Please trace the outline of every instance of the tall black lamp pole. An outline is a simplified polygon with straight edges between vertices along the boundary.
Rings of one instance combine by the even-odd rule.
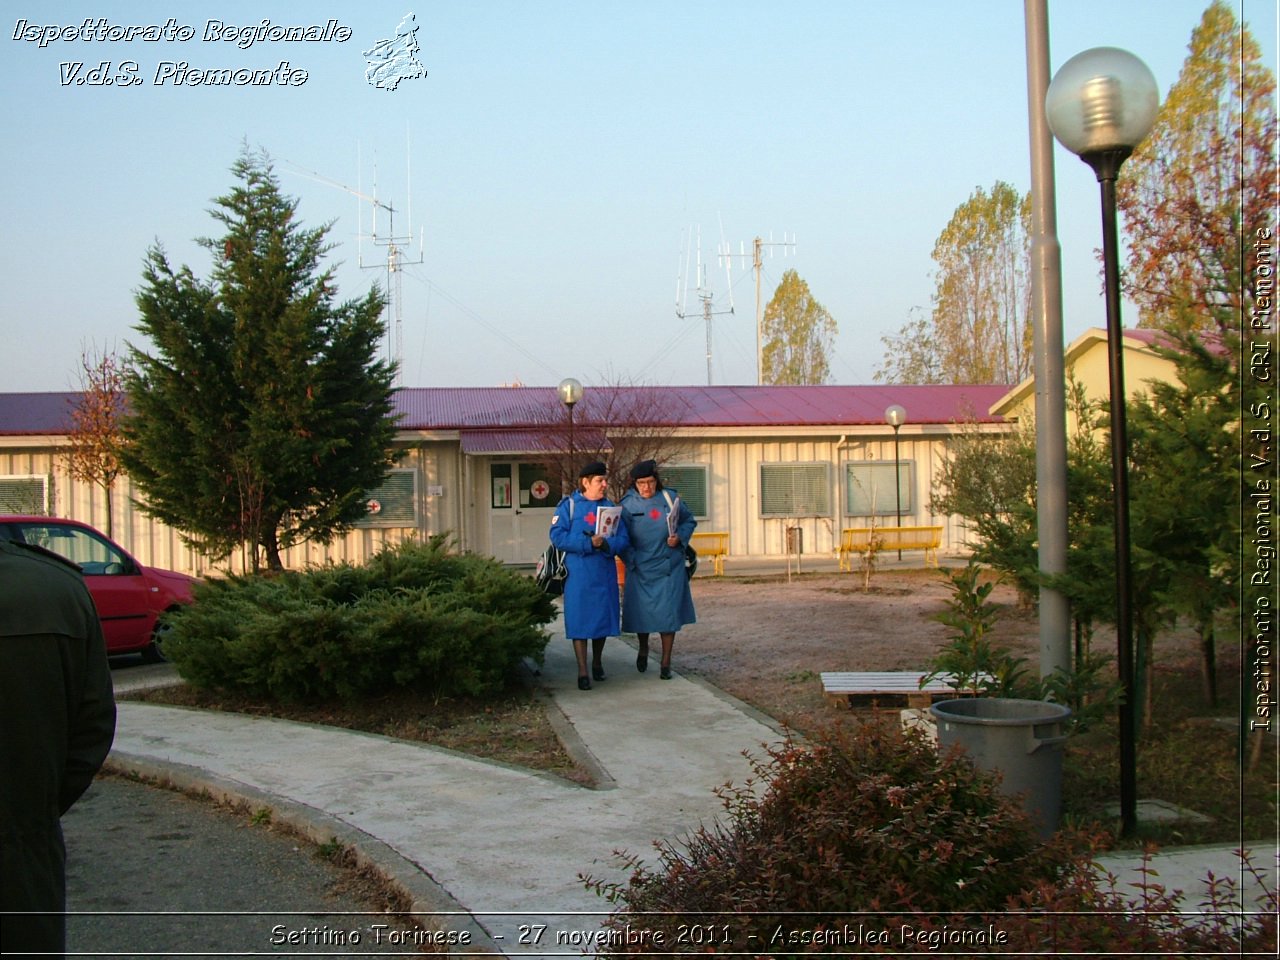
[[[1124,380],[1115,181],[1121,166],[1152,129],[1160,102],[1155,78],[1143,62],[1128,51],[1103,46],[1080,53],[1063,65],[1049,86],[1045,102],[1047,121],[1057,140],[1092,167],[1101,188],[1105,301],[1108,341],[1113,481],[1118,663],[1123,699],[1119,710],[1121,833],[1130,837],[1136,830],[1136,716],[1128,484],[1128,446]]]
[[[897,526],[901,529],[902,521],[899,444],[899,431],[906,418],[906,411],[900,404],[893,404],[885,409],[885,421],[893,427],[894,435],[896,518]],[[900,545],[897,553],[899,561],[903,557]],[[901,532],[898,536],[899,546],[901,543]]]
[[[558,396],[568,411],[569,429],[569,470],[567,474],[567,479],[572,482],[572,472],[576,467],[575,457],[576,459],[574,428],[574,407],[580,400],[583,394],[582,384],[574,378],[565,378],[558,386]],[[562,484],[565,483],[566,478],[562,476]]]

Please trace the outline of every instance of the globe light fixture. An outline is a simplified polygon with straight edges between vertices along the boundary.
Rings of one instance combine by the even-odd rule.
[[[1134,55],[1118,48],[1098,47],[1075,55],[1062,66],[1050,84],[1045,97],[1046,119],[1056,139],[1092,167],[1101,188],[1105,306],[1107,319],[1113,484],[1118,667],[1124,697],[1119,709],[1121,833],[1130,837],[1136,832],[1136,711],[1129,515],[1127,422],[1126,418],[1115,183],[1122,164],[1148,135],[1154,123],[1159,104],[1158,86],[1150,70]]]
[[[1159,94],[1154,76],[1141,60],[1129,52],[1114,47],[1098,47],[1083,52],[1069,59],[1053,78],[1045,97],[1046,119],[1055,137],[1067,149],[1091,163],[1088,156],[1120,150],[1126,157],[1150,133],[1159,105]]]
[[[570,411],[581,400],[583,393],[583,385],[575,378],[565,378],[558,386],[558,394],[561,401]]]

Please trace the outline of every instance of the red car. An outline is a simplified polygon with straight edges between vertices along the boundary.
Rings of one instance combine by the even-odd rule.
[[[35,544],[69,559],[81,568],[87,586],[96,606],[106,640],[107,653],[112,656],[138,652],[153,663],[164,660],[162,645],[165,628],[158,618],[165,612],[191,602],[194,578],[178,573],[144,566],[129,555],[125,550],[89,525],[73,520],[40,516],[0,516],[0,539]]]

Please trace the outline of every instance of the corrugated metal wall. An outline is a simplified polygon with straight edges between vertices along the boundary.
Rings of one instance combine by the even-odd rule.
[[[788,526],[801,528],[805,556],[834,557],[843,527],[865,525],[865,518],[848,518],[844,512],[843,468],[848,461],[893,461],[893,436],[882,428],[868,428],[844,438],[780,437],[729,439],[684,438],[679,463],[707,465],[709,517],[699,522],[704,531],[730,531],[731,557],[785,557]],[[413,536],[452,532],[464,548],[486,550],[488,542],[487,458],[464,458],[456,438],[413,442],[400,466],[418,471],[418,530],[359,527],[328,546],[307,543],[284,552],[284,562],[290,569],[329,562],[361,562],[381,547]],[[219,564],[195,554],[172,530],[146,516],[132,504],[133,486],[125,476],[115,485],[113,537],[144,563],[197,575],[244,568],[244,558],[238,554]],[[0,446],[0,475],[37,474],[51,476],[51,513],[84,521],[106,531],[106,514],[102,491],[70,478],[60,454],[36,438],[28,447],[11,437]],[[829,463],[831,516],[789,519],[760,517],[760,463]],[[963,523],[956,518],[930,514],[931,488],[945,455],[946,437],[942,429],[928,434],[903,430],[899,444],[902,461],[915,461],[913,510],[903,516],[903,525],[944,524],[942,553],[966,553]]]
[[[460,530],[462,515],[459,450],[456,442],[426,442],[412,447],[399,466],[418,470],[419,530],[360,526],[326,546],[309,542],[282,552],[283,562],[290,570],[330,562],[362,562],[386,544],[394,544],[413,536]],[[238,552],[224,561],[214,562],[190,549],[174,530],[146,515],[132,503],[136,492],[126,475],[115,483],[112,500],[112,537],[143,563],[198,576],[246,569],[245,556]],[[0,447],[0,476],[33,474],[50,477],[50,514],[80,520],[106,532],[108,527],[105,495],[101,488],[70,478],[61,451],[47,447],[15,447],[11,443]]]
[[[817,440],[810,438],[764,438],[692,444],[678,462],[709,467],[708,494],[709,516],[699,523],[703,531],[729,531],[731,557],[778,557],[787,554],[787,527],[801,528],[805,554],[835,556],[843,527],[866,525],[866,518],[846,516],[844,500],[844,465],[849,461],[894,462],[893,436],[847,436],[842,444],[839,437]],[[760,463],[812,463],[828,463],[832,514],[826,517],[768,518],[760,516]],[[902,525],[944,525],[941,553],[965,553],[963,522],[958,518],[931,514],[932,486],[946,454],[946,436],[903,433],[898,443],[901,461],[915,463],[912,510],[903,514]],[[881,517],[877,522],[884,526],[895,520]]]

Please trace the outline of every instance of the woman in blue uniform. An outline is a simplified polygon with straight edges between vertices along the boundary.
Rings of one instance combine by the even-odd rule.
[[[601,658],[607,637],[620,633],[619,591],[615,556],[621,553],[628,543],[626,526],[620,522],[611,536],[602,536],[596,533],[597,509],[614,505],[605,497],[607,468],[603,462],[595,461],[584,466],[579,475],[579,489],[561,501],[552,520],[549,537],[553,545],[565,553],[564,621],[566,636],[572,640],[577,661],[579,690],[589,690],[592,686],[587,667],[587,639],[592,643],[591,675],[597,682],[605,679]]]
[[[624,555],[626,571],[622,621],[623,630],[636,633],[640,645],[636,665],[641,673],[647,670],[649,636],[656,631],[661,637],[660,678],[671,679],[670,664],[675,633],[684,625],[694,623],[696,618],[684,561],[684,550],[696,526],[696,521],[687,507],[673,491],[664,489],[653,460],[645,460],[631,469],[632,487],[622,499],[622,519],[631,543]]]

